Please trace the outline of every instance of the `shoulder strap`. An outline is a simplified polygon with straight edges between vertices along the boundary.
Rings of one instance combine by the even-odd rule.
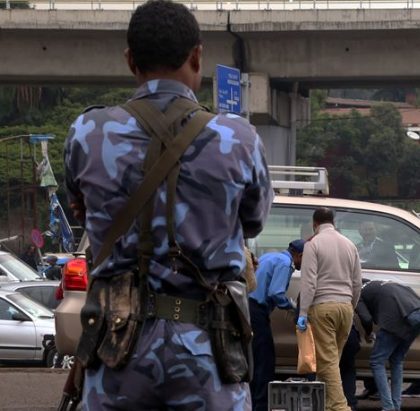
[[[163,139],[166,149],[145,176],[139,187],[132,195],[124,207],[115,216],[114,221],[107,234],[97,257],[94,263],[94,268],[100,264],[111,254],[114,243],[120,236],[126,233],[136,217],[143,209],[145,205],[195,138],[203,128],[215,115],[199,109],[180,132],[170,141]],[[144,101],[149,107],[153,107],[151,113],[141,116],[135,115],[136,119],[142,122],[141,124],[152,121],[154,126],[159,122],[155,116],[155,111],[160,112],[148,102]],[[164,125],[167,122],[165,118],[165,122],[162,121],[161,136],[171,135],[169,131]],[[132,108],[131,101],[122,107],[126,109],[127,106],[131,106],[128,111],[134,115]]]

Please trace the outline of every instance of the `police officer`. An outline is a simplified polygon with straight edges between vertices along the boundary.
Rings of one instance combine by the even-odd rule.
[[[259,260],[259,265],[256,273],[257,289],[250,294],[250,305],[251,321],[254,334],[253,342],[254,374],[251,384],[253,411],[265,411],[268,407],[268,383],[274,379],[275,369],[275,352],[270,320],[270,315],[275,308],[284,309],[295,309],[297,304],[286,295],[291,277],[295,269],[300,270],[302,256],[305,240],[298,239],[290,242],[288,249],[281,252],[270,252],[262,255]]]
[[[255,237],[262,229],[272,202],[272,191],[262,143],[255,130],[247,121],[233,114],[225,115],[220,114],[207,123],[181,158],[179,176],[175,192],[174,221],[176,243],[209,284],[214,285],[226,279],[239,279],[245,265],[244,238]],[[207,330],[197,324],[154,317],[142,322],[134,348],[127,362],[117,369],[106,366],[103,361],[85,372],[83,406],[85,410],[199,410],[251,410],[251,404],[248,384],[244,382],[226,384],[221,382]],[[70,202],[76,216],[82,219],[90,242],[93,259],[97,257],[114,218],[144,179],[143,164],[148,152],[150,136],[145,128],[140,127],[133,115],[120,106],[91,109],[81,114],[72,125],[65,146],[66,183]],[[195,93],[200,87],[203,48],[198,24],[193,15],[184,5],[164,0],[154,0],[139,6],[133,14],[127,32],[128,47],[125,52],[128,65],[139,85],[131,99],[151,102],[162,113],[177,99],[196,102]],[[176,270],[169,255],[166,205],[168,188],[162,183],[155,194],[151,222],[153,250],[148,267],[147,286],[158,296],[172,296],[181,302],[184,298],[200,300],[206,296],[196,278],[180,266]],[[140,219],[140,224],[132,224],[129,230],[115,241],[111,254],[90,273],[92,278],[115,278],[138,264],[139,227],[145,220]],[[187,127],[193,116],[189,116],[179,127]]]

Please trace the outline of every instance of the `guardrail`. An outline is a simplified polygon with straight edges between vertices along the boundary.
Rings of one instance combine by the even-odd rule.
[[[188,1],[174,0],[184,4],[192,10],[217,10],[221,11],[240,10],[306,10],[319,9],[323,10],[358,9],[411,9],[420,8],[420,0],[349,0],[332,0],[267,0],[263,1],[253,0],[234,0],[228,1],[192,0]],[[0,5],[4,8],[8,9],[25,5],[32,9],[41,10],[133,10],[145,1],[134,1],[124,0],[120,1],[110,0],[75,0],[71,1],[61,0],[36,0],[32,1],[18,0],[0,0]]]

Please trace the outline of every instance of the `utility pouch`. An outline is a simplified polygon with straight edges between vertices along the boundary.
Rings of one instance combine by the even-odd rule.
[[[106,298],[108,283],[108,279],[92,278],[89,290],[87,294],[86,301],[81,311],[82,334],[75,354],[84,368],[93,367],[98,364],[97,349],[101,341],[104,331],[105,322],[104,321]]]
[[[214,355],[220,379],[224,383],[234,383],[250,381],[253,371],[251,343],[252,333],[250,322],[249,310],[246,286],[243,282],[237,281],[222,282],[212,296],[212,312],[209,331]]]
[[[127,362],[136,343],[138,334],[140,313],[140,291],[138,277],[138,273],[130,271],[125,273],[111,278],[108,285],[107,304],[107,308],[105,316],[105,329],[103,338],[97,352],[98,356],[105,365],[111,368],[118,368],[124,366]]]

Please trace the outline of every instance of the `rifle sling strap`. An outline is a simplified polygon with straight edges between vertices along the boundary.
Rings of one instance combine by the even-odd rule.
[[[98,255],[94,263],[94,267],[98,266],[112,253],[112,249],[116,240],[127,232],[134,220],[142,211],[148,201],[150,200],[157,189],[180,159],[185,151],[203,128],[215,115],[199,109],[194,115],[175,137],[167,144],[166,149],[145,175],[143,180],[139,187],[132,195],[125,206],[120,210],[114,218],[114,222],[108,231]],[[134,100],[121,107],[125,109],[137,100]],[[129,113],[133,114],[133,110],[129,109]],[[143,118],[135,118],[142,122]],[[145,101],[143,101],[148,104],[152,104]]]

